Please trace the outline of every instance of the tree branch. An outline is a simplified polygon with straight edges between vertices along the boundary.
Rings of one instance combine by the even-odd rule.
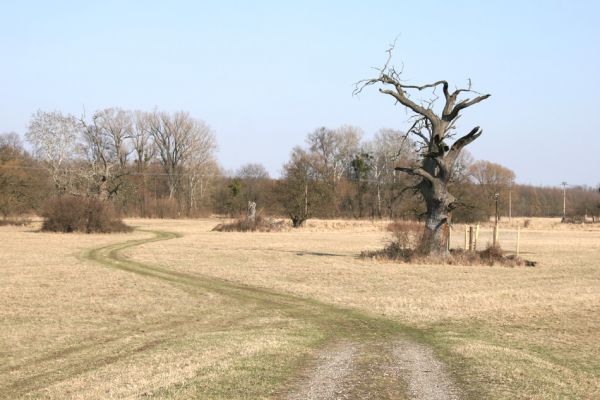
[[[398,166],[394,169],[398,171],[404,172],[410,175],[417,176],[421,177],[427,180],[432,184],[436,184],[436,179],[429,173],[424,169],[420,167],[410,168],[412,167],[402,167]]]
[[[405,87],[397,80],[383,73],[379,78],[375,79],[375,82],[381,82],[381,83],[394,86],[395,91],[380,88],[379,92],[390,95],[396,99],[400,103],[406,107],[430,120],[432,124],[437,125],[439,121],[439,119],[432,110],[421,106],[408,98],[405,92]]]
[[[471,106],[480,102],[490,97],[491,94],[484,95],[478,96],[472,99],[467,99],[462,101],[455,105],[449,113],[443,115],[444,120],[451,121],[455,119],[458,115],[460,111]],[[450,96],[456,98],[454,94],[459,94],[456,92]]]
[[[455,141],[451,147],[446,157],[446,162],[449,170],[454,163],[460,152],[463,148],[475,140],[482,135],[483,131],[479,126],[474,128],[467,134]]]

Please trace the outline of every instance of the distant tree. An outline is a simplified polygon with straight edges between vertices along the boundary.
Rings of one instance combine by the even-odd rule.
[[[181,177],[184,172],[184,167],[187,162],[194,157],[198,159],[204,158],[208,159],[216,147],[214,135],[210,129],[203,121],[192,118],[187,112],[178,112],[172,115],[164,112],[154,112],[147,115],[145,122],[154,142],[163,168],[166,175],[169,192],[169,199],[173,199],[177,191],[181,186]]]
[[[258,204],[259,208],[264,207],[268,190],[267,186],[268,186],[270,178],[269,173],[263,165],[258,163],[249,163],[242,166],[236,171],[235,176],[242,184],[241,194],[245,202],[254,202]]]
[[[353,157],[359,150],[360,139],[362,134],[361,129],[351,126],[343,126],[334,130],[323,127],[317,129],[306,137],[310,152],[314,155],[315,169],[318,175],[318,179],[325,183],[329,189],[326,195],[330,200],[330,213],[332,216],[337,214],[337,201],[338,197],[337,192],[339,182],[348,171]]]
[[[74,117],[57,112],[44,112],[39,110],[32,116],[26,136],[33,148],[35,157],[39,159],[47,170],[58,192],[63,193],[68,192],[77,193],[77,182],[80,175],[73,165],[80,146],[81,123]]]
[[[494,197],[496,193],[501,197],[503,203],[507,203],[508,199],[508,191],[515,179],[515,173],[511,170],[499,164],[488,161],[478,160],[471,164],[469,168],[469,175],[476,185],[480,195],[479,206],[488,210],[488,215],[493,215],[495,211],[492,211],[495,202]]]
[[[395,172],[394,168],[401,163],[408,166],[413,163],[416,158],[414,143],[403,132],[390,129],[381,129],[374,135],[373,139],[364,145],[364,150],[372,159],[370,171],[370,177],[374,183],[375,215],[381,219],[384,209],[386,209],[389,217],[393,218],[395,213],[394,209],[403,193],[402,190],[406,183],[406,179],[401,179]]]
[[[17,216],[30,211],[38,209],[42,198],[47,194],[47,188],[46,184],[47,176],[40,171],[38,167],[24,149],[20,137],[15,133],[0,133],[0,213],[5,220],[11,216]]]
[[[242,179],[248,180],[249,179],[261,180],[262,179],[269,179],[269,174],[265,167],[261,164],[257,163],[248,163],[239,168],[236,173],[236,176]]]
[[[388,51],[389,57],[376,78],[360,81],[357,85],[354,93],[359,94],[365,86],[380,85],[380,92],[390,96],[398,103],[413,113],[413,122],[407,133],[413,136],[420,147],[421,160],[413,166],[397,166],[397,170],[417,177],[419,181],[415,187],[424,199],[426,207],[426,218],[424,234],[422,238],[419,251],[423,254],[431,254],[444,257],[448,254],[448,225],[451,221],[452,212],[458,205],[456,199],[448,190],[455,162],[463,148],[478,138],[483,133],[478,126],[452,143],[448,143],[454,136],[455,123],[463,110],[490,97],[489,94],[458,100],[463,93],[473,93],[470,83],[467,88],[451,90],[448,82],[444,80],[422,85],[408,85],[401,77],[401,72],[389,65],[393,49],[393,45]],[[435,110],[435,103],[439,96],[433,92],[429,99],[419,101],[413,94],[434,89],[441,88],[444,100],[442,110]]]
[[[81,117],[83,143],[82,148],[90,167],[88,177],[90,181],[90,191],[98,196],[99,200],[106,200],[116,195],[125,182],[123,178],[129,173],[127,163],[129,155],[133,151],[131,142],[134,122],[132,113],[120,109],[110,108],[95,112],[90,123]]]
[[[148,179],[146,175],[149,164],[155,159],[156,153],[156,149],[150,129],[149,118],[149,114],[141,111],[135,111],[133,114],[133,121],[131,135],[132,156],[134,165],[134,170],[136,175],[132,180],[134,188],[132,195],[138,204],[139,211],[139,215],[143,217],[147,216],[148,212],[147,207],[147,199],[149,195],[148,186]]]
[[[368,182],[370,171],[372,170],[373,158],[369,153],[364,152],[355,155],[350,164],[351,166],[351,177],[356,184],[356,191],[358,218],[362,218],[363,216],[364,203],[363,199],[365,194],[368,190],[369,180]]]
[[[314,155],[296,146],[291,153],[290,161],[283,166],[283,176],[277,189],[277,193],[281,204],[285,213],[291,218],[293,227],[299,227],[303,225],[307,219],[313,215],[314,208],[319,206],[319,202],[323,200],[322,193],[324,188],[324,184],[319,182],[317,169],[315,167],[316,160]]]

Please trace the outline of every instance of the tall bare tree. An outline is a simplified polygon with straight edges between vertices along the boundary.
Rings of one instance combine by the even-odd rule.
[[[290,161],[283,166],[283,178],[277,188],[277,193],[284,212],[289,216],[292,221],[292,225],[296,228],[302,226],[305,222],[313,213],[323,199],[323,190],[324,182],[318,180],[318,173],[315,167],[317,159],[316,155],[296,146],[291,153]]]
[[[451,90],[448,82],[444,80],[422,85],[408,85],[401,78],[402,71],[397,71],[390,63],[394,45],[388,51],[388,59],[375,78],[364,80],[357,83],[354,94],[359,94],[366,86],[379,85],[379,92],[390,96],[397,102],[413,113],[412,124],[407,131],[407,135],[413,135],[420,147],[421,158],[414,166],[397,166],[396,170],[418,177],[419,181],[415,188],[422,196],[426,205],[426,220],[424,233],[419,251],[424,254],[431,254],[443,257],[447,255],[448,234],[452,211],[457,207],[456,199],[447,189],[452,176],[454,164],[462,149],[475,140],[483,133],[479,127],[473,128],[469,133],[456,139],[452,144],[448,144],[455,136],[454,130],[456,122],[463,110],[490,97],[489,94],[480,94],[472,90],[470,84],[465,88]],[[441,88],[444,100],[441,110],[436,110],[435,104],[439,97],[435,91]],[[431,91],[431,97],[420,101],[414,98],[415,92]],[[475,93],[475,97],[460,99],[461,95]]]
[[[327,183],[330,189],[329,197],[331,198],[333,213],[337,214],[337,192],[338,184],[343,177],[348,171],[354,156],[359,150],[359,145],[362,132],[359,128],[346,125],[334,130],[323,127],[317,129],[307,137],[307,143],[311,152],[315,157],[315,167],[320,179]]]
[[[203,200],[209,183],[212,182],[219,169],[218,164],[214,156],[216,148],[216,141],[214,136],[205,125],[203,128],[196,131],[192,140],[192,150],[186,160],[184,160],[188,177],[189,189],[189,209],[190,215],[196,207],[198,202]]]
[[[26,135],[27,140],[32,144],[35,157],[41,160],[46,168],[56,188],[60,193],[69,192],[74,192],[78,175],[73,168],[73,162],[78,149],[81,129],[81,125],[75,117],[57,112],[45,112],[38,110],[32,117]]]
[[[483,160],[478,160],[471,164],[469,168],[469,173],[472,180],[476,183],[480,197],[480,203],[487,206],[490,215],[494,215],[492,211],[495,201],[495,194],[498,194],[499,198],[506,205],[508,201],[508,192],[516,177],[513,171],[499,164]]]
[[[380,129],[371,140],[364,145],[365,150],[372,158],[370,174],[375,187],[375,211],[377,216],[381,219],[383,211],[382,209],[385,199],[385,190],[386,186],[391,190],[393,185],[398,180],[394,171],[394,167],[400,163],[407,165],[413,162],[415,158],[413,142],[401,131],[389,129]]]
[[[127,173],[127,165],[128,157],[132,150],[130,144],[133,127],[133,118],[130,112],[114,108],[97,111],[92,117],[92,121],[88,123],[85,118],[81,118],[81,123],[83,127],[83,151],[90,165],[88,176],[91,186],[90,191],[97,194],[99,199],[106,200],[117,194],[124,182],[123,178]]]
[[[148,129],[156,146],[167,180],[169,191],[169,199],[173,198],[176,192],[181,186],[181,177],[184,171],[184,164],[193,157],[198,160],[206,158],[214,152],[216,141],[211,130],[203,121],[193,118],[186,112],[177,112],[172,115],[164,112],[153,112],[147,117]]]

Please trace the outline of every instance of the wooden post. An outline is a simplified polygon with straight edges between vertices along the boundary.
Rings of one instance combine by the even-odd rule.
[[[469,251],[473,251],[474,239],[474,228],[475,227],[471,226],[469,228]]]
[[[520,244],[520,228],[521,227],[517,226],[517,230],[516,245],[516,254],[517,258],[519,256]]]
[[[451,228],[449,224],[447,224],[448,233],[447,238],[447,250],[450,251],[451,245]]]
[[[478,237],[479,237],[480,225],[478,224],[477,223],[475,233],[474,250],[477,251]]]
[[[464,250],[467,251],[468,249],[468,227],[469,226],[465,225],[465,229],[464,244]]]
[[[498,244],[499,232],[499,227],[497,223],[494,227],[493,234],[493,245],[495,248]]]

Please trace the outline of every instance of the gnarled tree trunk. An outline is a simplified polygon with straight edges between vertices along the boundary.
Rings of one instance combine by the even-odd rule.
[[[422,254],[445,257],[448,253],[448,237],[452,211],[456,206],[455,198],[448,192],[448,185],[451,179],[454,164],[462,149],[481,135],[482,131],[478,126],[449,146],[445,142],[453,138],[455,125],[461,111],[490,97],[489,93],[458,101],[459,96],[463,93],[477,93],[471,90],[470,85],[466,88],[450,91],[448,82],[443,80],[423,85],[406,85],[400,77],[400,72],[389,66],[393,47],[388,50],[389,58],[380,71],[379,77],[358,82],[355,93],[359,94],[366,85],[381,84],[380,92],[392,96],[397,102],[413,112],[413,123],[406,135],[413,135],[421,149],[421,160],[412,167],[397,166],[395,169],[420,178],[419,182],[413,188],[419,191],[426,204],[426,219],[424,232],[419,249]],[[432,90],[432,98],[428,101],[416,102],[408,91]],[[442,89],[445,102],[441,113],[436,113],[432,107],[439,96],[434,92],[440,86]]]
[[[445,257],[448,251],[449,227],[451,220],[451,211],[453,207],[454,198],[448,191],[446,185],[442,185],[435,189],[430,184],[428,188],[423,188],[421,192],[425,200],[427,211],[424,231],[418,251],[422,254],[425,254]]]

